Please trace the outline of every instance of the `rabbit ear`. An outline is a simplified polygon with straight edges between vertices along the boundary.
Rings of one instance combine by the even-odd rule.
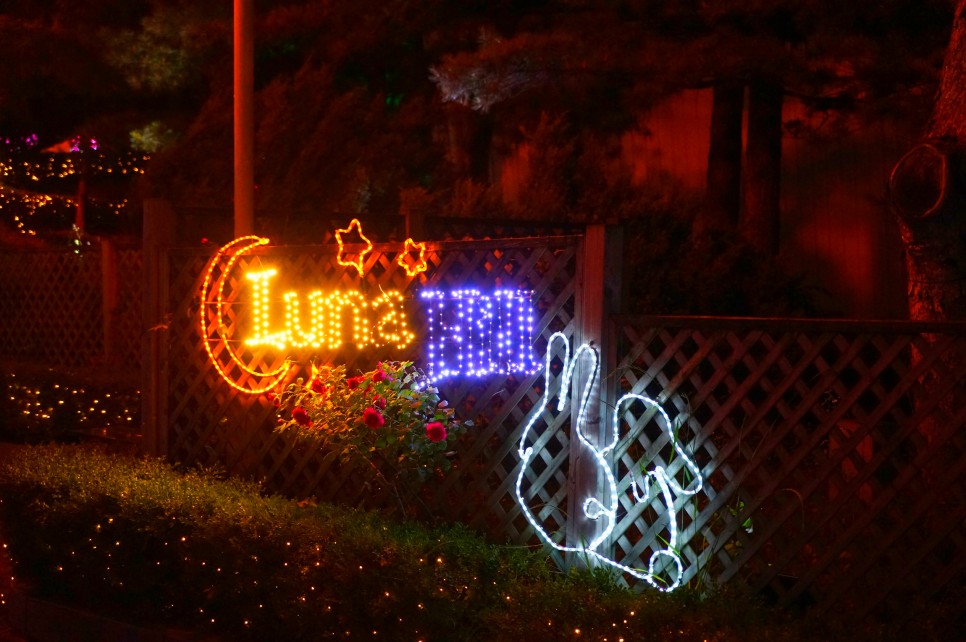
[[[546,543],[557,550],[564,552],[579,552],[584,549],[577,547],[570,547],[556,543],[542,526],[530,509],[523,495],[522,484],[526,472],[534,455],[534,448],[527,445],[530,432],[541,418],[549,403],[551,395],[551,362],[554,354],[553,343],[558,340],[563,343],[564,354],[558,405],[561,410],[566,401],[572,369],[569,341],[562,332],[554,332],[548,340],[545,363],[544,386],[540,401],[532,410],[527,423],[521,434],[518,450],[521,462],[515,485],[515,496],[524,516],[533,529],[535,534]]]

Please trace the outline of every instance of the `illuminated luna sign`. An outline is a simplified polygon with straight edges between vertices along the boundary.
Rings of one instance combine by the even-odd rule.
[[[241,280],[231,277],[241,257],[270,242],[264,237],[250,236],[238,238],[220,248],[207,266],[202,285],[200,330],[207,356],[221,377],[238,391],[260,395],[280,385],[290,375],[295,364],[289,360],[266,372],[234,347],[242,344],[246,349],[269,348],[282,353],[289,350],[337,350],[351,344],[360,349],[388,346],[404,350],[416,339],[407,314],[404,295],[395,289],[370,295],[351,290],[284,291],[279,298],[272,289],[282,277],[274,266],[246,272]],[[430,288],[419,295],[426,317],[429,337],[425,359],[431,379],[439,379],[458,375],[481,376],[492,373],[533,372],[536,368],[530,352],[533,313],[528,292],[500,289],[487,294],[467,289],[448,292]],[[348,228],[337,230],[338,263],[363,275],[366,256],[374,246],[362,233],[360,222],[354,218]],[[251,316],[245,337],[229,336],[229,328],[237,328],[237,319],[227,316],[228,306],[238,304],[235,296],[229,294],[229,283],[249,284]],[[395,260],[411,278],[426,270],[425,244],[407,239],[404,249]],[[355,228],[366,247],[350,257],[341,237]]]
[[[521,463],[515,486],[516,499],[525,517],[541,540],[558,551],[577,553],[639,579],[664,592],[671,592],[679,586],[684,574],[683,562],[678,549],[677,515],[675,506],[677,497],[696,495],[704,486],[701,472],[671,431],[671,420],[658,403],[646,396],[630,393],[626,394],[617,401],[608,443],[604,445],[594,443],[585,433],[589,403],[599,382],[599,360],[596,350],[587,344],[581,345],[572,356],[569,340],[558,331],[548,341],[545,369],[545,386],[540,403],[534,408],[521,436],[518,451]],[[534,448],[526,444],[537,423],[545,417],[551,395],[550,390],[552,347],[555,340],[563,341],[565,352],[557,408],[558,412],[564,411],[575,366],[582,354],[591,360],[592,374],[587,379],[580,396],[575,431],[580,444],[590,451],[595,465],[606,481],[606,491],[601,497],[589,496],[583,501],[582,508],[586,519],[603,522],[598,535],[589,542],[574,546],[560,544],[554,540],[531,510],[522,490],[524,478],[534,458]],[[640,481],[632,475],[631,491],[635,500],[642,503],[650,500],[651,493],[656,490],[665,506],[669,535],[664,548],[656,550],[650,557],[647,570],[636,568],[610,558],[596,549],[612,535],[616,524],[619,499],[617,481],[608,457],[619,442],[620,418],[626,407],[637,401],[657,411],[674,448],[692,480],[682,487],[663,466],[656,466],[645,474]],[[674,567],[665,580],[661,570],[667,561]]]
[[[350,342],[360,348],[391,344],[401,349],[409,345],[415,337],[409,328],[401,294],[396,290],[380,292],[375,298],[368,298],[358,291],[332,291],[312,290],[304,297],[308,304],[308,314],[303,316],[300,301],[303,297],[294,291],[284,292],[284,329],[272,331],[270,324],[270,282],[277,274],[277,269],[272,268],[245,274],[253,284],[253,333],[244,343],[251,347],[271,346],[283,351],[286,347],[337,349]],[[352,329],[345,333],[347,324]],[[308,324],[303,317],[307,316]]]

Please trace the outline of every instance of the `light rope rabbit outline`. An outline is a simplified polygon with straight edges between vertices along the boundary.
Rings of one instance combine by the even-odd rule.
[[[616,404],[612,428],[612,439],[605,447],[598,448],[588,440],[582,429],[587,413],[587,405],[593,390],[599,379],[599,358],[596,350],[588,344],[581,345],[572,355],[569,341],[562,332],[554,332],[548,341],[545,365],[545,388],[539,405],[533,411],[521,435],[518,452],[522,463],[515,486],[517,500],[526,518],[540,538],[558,551],[583,553],[646,582],[658,590],[670,592],[680,585],[684,570],[680,555],[676,552],[678,531],[673,494],[691,496],[702,490],[703,482],[699,469],[684,451],[671,432],[671,423],[667,414],[659,404],[646,396],[630,393],[623,395]],[[522,481],[534,453],[533,447],[526,447],[527,437],[547,407],[551,394],[549,389],[552,348],[555,338],[564,342],[564,355],[557,409],[560,413],[566,404],[574,368],[580,356],[586,352],[593,361],[592,374],[587,379],[580,397],[575,431],[580,442],[589,448],[599,468],[604,471],[608,484],[610,498],[607,506],[597,497],[588,497],[583,503],[584,514],[590,519],[597,520],[603,516],[608,520],[605,527],[587,546],[568,546],[555,543],[530,510],[522,494]],[[666,507],[669,521],[669,538],[666,548],[657,550],[651,555],[646,573],[618,562],[597,551],[597,547],[609,537],[615,527],[619,496],[615,476],[605,456],[616,447],[619,437],[621,410],[626,402],[640,401],[656,409],[662,417],[674,448],[695,478],[684,488],[661,465],[647,472],[640,484],[632,472],[631,488],[636,501],[645,502],[650,495],[652,478],[657,484]],[[677,570],[672,582],[666,585],[657,579],[655,568],[661,556],[671,557]]]

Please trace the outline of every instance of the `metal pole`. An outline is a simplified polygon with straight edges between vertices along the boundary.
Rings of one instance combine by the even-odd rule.
[[[234,232],[236,237],[254,234],[254,119],[253,115],[254,95],[253,69],[254,65],[254,39],[253,0],[234,0]]]

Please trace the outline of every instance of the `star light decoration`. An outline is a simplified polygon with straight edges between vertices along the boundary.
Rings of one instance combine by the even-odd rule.
[[[558,551],[578,553],[644,581],[660,591],[671,592],[679,586],[684,574],[683,562],[678,551],[678,530],[674,495],[693,496],[703,488],[703,479],[699,469],[682,447],[672,431],[670,418],[657,402],[645,396],[631,393],[625,394],[617,401],[609,443],[600,448],[589,440],[584,431],[588,418],[588,404],[599,382],[599,355],[590,344],[582,344],[571,356],[571,345],[563,333],[555,332],[548,341],[545,370],[545,386],[540,403],[535,407],[521,436],[518,451],[522,464],[515,483],[516,497],[525,517],[542,540]],[[534,447],[525,445],[530,432],[545,413],[550,397],[552,346],[556,339],[563,341],[565,350],[557,410],[562,412],[566,404],[575,365],[582,354],[592,360],[592,374],[587,379],[580,398],[575,430],[580,443],[591,451],[595,463],[606,478],[607,501],[593,496],[587,497],[583,503],[584,516],[591,520],[605,519],[606,524],[589,544],[573,546],[560,545],[553,540],[531,511],[523,495],[522,487],[524,478],[534,454]],[[616,524],[619,496],[616,478],[607,457],[619,442],[620,419],[628,404],[640,401],[658,412],[675,450],[692,478],[683,488],[662,465],[646,473],[640,482],[632,475],[631,489],[635,500],[642,503],[649,500],[653,479],[658,488],[666,510],[669,534],[665,548],[656,550],[651,556],[646,571],[623,564],[597,551],[598,547],[611,536]],[[669,558],[675,568],[669,583],[661,577],[661,558]]]
[[[396,261],[399,266],[403,268],[409,277],[414,277],[419,273],[427,271],[428,265],[425,257],[426,247],[425,242],[416,242],[411,238],[407,238],[403,251],[397,257]],[[418,256],[415,262],[410,260],[418,250]]]
[[[363,274],[365,257],[373,250],[373,244],[362,232],[362,227],[360,222],[357,218],[353,218],[347,228],[343,229],[337,229],[335,234],[339,249],[337,259],[339,265],[347,267],[354,267],[357,271],[360,278]],[[354,226],[360,238],[367,245],[363,251],[359,252],[355,260],[349,260],[345,258],[347,254],[342,234],[350,234]]]

